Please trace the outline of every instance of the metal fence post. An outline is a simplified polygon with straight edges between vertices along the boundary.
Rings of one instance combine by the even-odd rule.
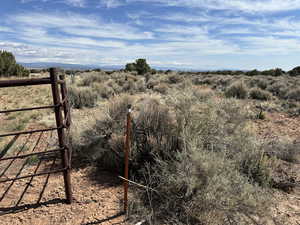
[[[69,160],[68,151],[68,147],[66,143],[66,138],[64,129],[64,125],[62,111],[63,105],[62,107],[61,100],[59,90],[58,81],[57,70],[54,68],[50,68],[50,76],[53,99],[54,105],[56,105],[55,110],[55,115],[57,127],[59,127],[57,131],[58,135],[59,147],[64,149],[62,151],[61,149],[62,164],[63,168],[67,168],[63,173],[64,179],[65,191],[67,203],[70,204],[72,203],[72,199],[71,178],[71,166]]]
[[[64,100],[63,104],[64,116],[66,123],[67,128],[71,125],[71,121],[70,106],[67,96],[67,91],[66,84],[67,83],[63,82],[61,84],[61,91],[62,99]],[[65,81],[65,75],[60,75],[60,80]]]
[[[128,105],[127,120],[126,128],[125,147],[125,167],[124,176],[126,180],[124,180],[124,211],[127,212],[128,206],[128,191],[129,167],[129,159],[130,145],[131,127],[131,105]]]

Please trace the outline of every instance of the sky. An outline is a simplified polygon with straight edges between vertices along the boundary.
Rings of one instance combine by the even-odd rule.
[[[300,65],[300,0],[1,0],[0,11],[0,50],[7,50],[14,53],[18,62],[52,62],[102,66],[117,65],[122,66],[139,58],[146,58],[151,67],[166,67],[182,69],[210,70],[223,69],[241,69],[245,70],[256,69],[263,70],[277,67],[288,70]]]

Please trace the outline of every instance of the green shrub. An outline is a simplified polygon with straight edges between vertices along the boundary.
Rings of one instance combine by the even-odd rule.
[[[92,89],[93,89],[95,93],[97,93],[100,97],[108,99],[109,98],[114,94],[114,90],[112,88],[105,84],[101,83],[93,83],[92,85]]]
[[[264,90],[268,87],[268,83],[266,79],[262,78],[254,78],[250,79],[249,83],[250,87],[257,87]]]
[[[267,90],[272,93],[272,94],[281,98],[285,98],[286,95],[288,91],[288,87],[286,83],[282,81],[278,81],[276,82],[271,85],[267,87]]]
[[[94,107],[98,99],[97,93],[96,93],[90,88],[83,88],[71,86],[68,89],[68,94],[70,103],[72,107],[80,109],[80,108],[87,107]]]
[[[294,89],[293,89],[288,92],[287,91],[286,98],[291,100],[300,101],[300,88],[296,88]]]
[[[246,224],[252,222],[248,215],[263,215],[266,211],[269,195],[262,187],[268,185],[270,180],[271,161],[264,157],[263,152],[259,147],[259,143],[253,138],[253,134],[247,130],[247,114],[237,102],[232,100],[217,102],[210,100],[205,102],[201,101],[190,91],[185,90],[183,93],[177,92],[170,96],[168,107],[174,110],[175,115],[168,109],[164,110],[157,103],[145,110],[142,114],[149,115],[144,118],[140,118],[136,121],[149,121],[141,127],[137,124],[139,128],[143,127],[147,134],[144,146],[153,146],[146,152],[141,155],[144,160],[138,161],[140,165],[131,172],[135,174],[136,181],[150,188],[136,190],[129,211],[141,219],[146,219],[149,224]],[[159,115],[164,115],[159,119],[155,119]],[[171,119],[175,116],[175,120]]]
[[[115,80],[111,79],[105,84],[112,89],[115,95],[116,94],[120,94],[122,91],[122,87],[117,84]]]
[[[290,76],[299,76],[300,74],[300,66],[294,68],[288,72]]]
[[[136,83],[136,88],[137,92],[145,92],[146,90],[146,85],[144,79],[139,79]]]
[[[127,65],[126,63],[125,70],[129,72],[136,71],[136,64],[134,63],[128,63]]]
[[[248,90],[244,83],[239,81],[234,83],[226,89],[225,94],[226,97],[231,97],[240,99],[244,99],[247,98],[248,94]]]
[[[281,137],[271,141],[270,143],[266,143],[265,150],[268,154],[276,157],[279,159],[289,162],[296,163],[300,162],[300,143],[292,140],[290,138],[286,137]]]
[[[0,50],[0,77],[3,76],[3,77],[14,76],[29,76],[30,72],[29,70],[28,70],[24,67],[16,63],[15,57],[12,53],[5,51]]]
[[[136,72],[140,75],[143,75],[151,71],[151,69],[149,65],[147,64],[146,59],[138,59],[134,62],[136,63],[130,63],[126,64],[125,68],[127,68],[124,70],[129,71],[138,71]]]
[[[84,136],[87,140],[80,150],[88,156],[108,168],[123,168],[123,146],[124,124],[126,120],[127,108],[129,104],[133,104],[132,141],[132,147],[130,159],[130,179],[142,184],[149,188],[145,189],[134,190],[128,218],[135,220],[145,220],[150,224],[249,224],[259,216],[263,216],[268,212],[271,205],[271,199],[267,187],[272,179],[273,161],[265,156],[261,143],[256,139],[249,123],[249,113],[242,103],[234,99],[225,99],[205,97],[188,88],[183,90],[174,90],[162,100],[146,95],[136,101],[132,96],[126,95],[116,96],[110,99],[105,114]]]
[[[83,86],[89,86],[93,83],[96,82],[100,83],[106,80],[107,77],[101,72],[91,72],[93,73],[88,73],[83,75],[83,79],[80,85]]]
[[[270,100],[272,98],[271,94],[267,91],[262,90],[258,88],[251,88],[249,92],[249,97],[252,99],[263,100],[267,101],[265,100]]]
[[[127,92],[131,94],[132,94],[136,93],[137,87],[136,82],[134,80],[130,79],[129,79],[126,81],[125,82],[122,87],[123,88],[123,92]]]

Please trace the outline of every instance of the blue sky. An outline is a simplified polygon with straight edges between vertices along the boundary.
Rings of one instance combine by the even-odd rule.
[[[113,65],[124,65],[138,58],[146,58],[151,66],[158,66],[197,69],[216,69],[225,68],[248,69],[268,69],[278,67],[288,70],[300,65],[300,0],[1,0],[0,13],[0,48],[13,52],[19,62],[51,62],[85,64],[95,64],[100,66]]]

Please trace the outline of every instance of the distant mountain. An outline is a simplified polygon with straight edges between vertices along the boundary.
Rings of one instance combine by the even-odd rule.
[[[27,68],[36,69],[40,69],[54,67],[58,67],[63,69],[80,70],[84,70],[100,68],[100,69],[109,71],[113,70],[117,70],[124,69],[124,66],[116,65],[103,66],[97,65],[90,65],[72,64],[45,62],[25,63],[19,62],[19,64],[20,64]],[[170,67],[166,67],[158,66],[160,67],[153,66],[154,69],[161,70],[185,71],[196,72],[212,71],[223,70],[227,70],[236,71],[240,69],[234,69],[226,68],[228,69],[223,68],[209,69],[198,69],[182,68]]]
[[[27,63],[18,62],[26,68],[39,69],[54,67],[58,67],[64,69],[84,70],[99,68],[103,70],[118,70],[124,68],[121,66],[114,65],[108,66],[104,66],[90,65],[72,64],[59,63],[45,62]]]

